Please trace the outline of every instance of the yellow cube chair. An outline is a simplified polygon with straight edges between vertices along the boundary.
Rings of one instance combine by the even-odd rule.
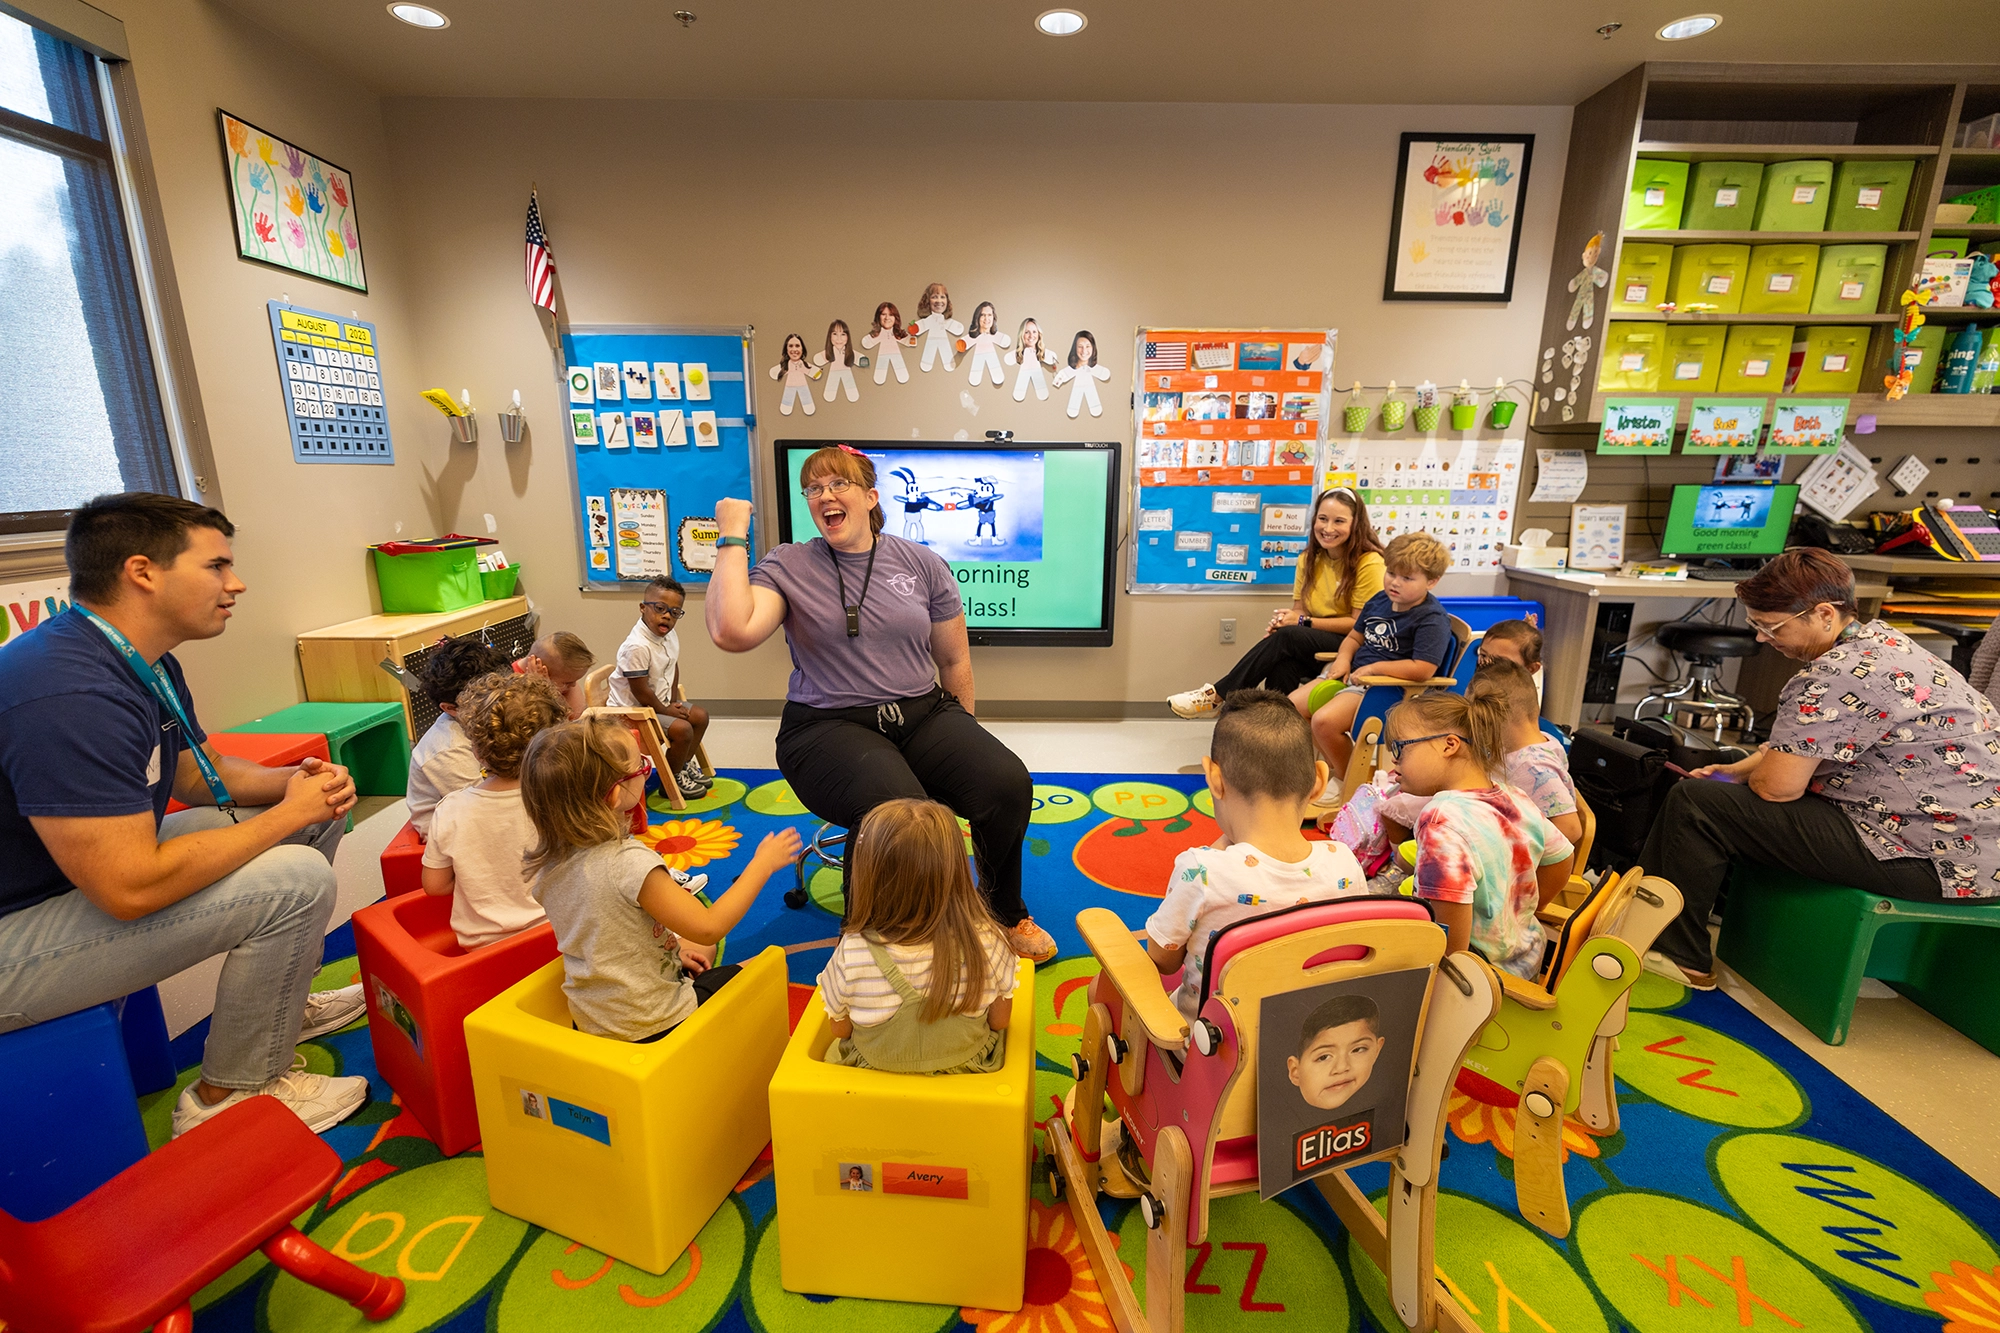
[[[664,1274],[729,1195],[770,1139],[767,1088],[788,1036],[787,974],[783,950],[773,945],[743,964],[742,971],[665,1038],[640,1045],[575,1031],[563,990],[563,963],[560,957],[472,1013],[464,1022],[492,1206],[655,1274]]]
[[[1033,963],[1019,960],[1016,997],[1003,1068],[995,1073],[928,1076],[890,1073],[828,1064],[822,1059],[833,1038],[821,997],[815,990],[769,1084],[769,1114],[779,1226],[781,1285],[791,1292],[1015,1310],[1023,1303],[1032,1152],[1035,1058],[1032,1013],[1035,983]]]

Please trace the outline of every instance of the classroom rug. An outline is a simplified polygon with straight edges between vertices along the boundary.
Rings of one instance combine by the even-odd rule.
[[[1453,1101],[1436,1228],[1437,1268],[1475,1322],[1489,1333],[1700,1333],[1735,1329],[2000,1333],[2000,1201],[1723,993],[1696,994],[1649,976],[1639,984],[1616,1064],[1622,1130],[1603,1140],[1569,1127],[1564,1173],[1575,1221],[1567,1240],[1553,1241],[1518,1218],[1512,1187],[1513,1115],[1463,1098]],[[802,1296],[779,1286],[773,1182],[759,1163],[668,1274],[657,1278],[489,1208],[478,1150],[445,1159],[378,1080],[365,1024],[303,1045],[313,1069],[369,1076],[374,1100],[326,1136],[348,1169],[300,1225],[321,1243],[373,1270],[404,1277],[408,1302],[382,1329],[506,1333],[529,1329],[910,1333],[1103,1333],[1112,1326],[1071,1217],[1039,1184],[1031,1212],[1025,1303],[1018,1313]],[[1102,905],[1141,925],[1177,852],[1218,835],[1198,776],[1039,775],[1026,859],[1028,904],[1061,944],[1059,959],[1039,969],[1033,1011],[1038,1053],[1038,1119],[1056,1112],[1095,967],[1074,930],[1077,910]],[[1191,1250],[1185,1284],[1190,1329],[1396,1330],[1381,1281],[1309,1184],[1263,1204],[1249,1194],[1216,1205],[1208,1242]],[[657,800],[647,838],[668,862],[726,886],[771,829],[816,826],[774,771],[729,771],[708,798],[676,813]],[[201,1293],[196,1329],[312,1333],[368,1327],[355,1312],[252,1257]],[[803,909],[785,908],[776,879],[726,943],[725,962],[776,944],[788,949],[795,1016],[830,948],[840,914],[839,875],[822,870]],[[1144,1227],[1136,1209],[1121,1203],[1103,1212],[1143,1293]],[[145,1099],[150,1130],[162,1138],[177,1088]],[[327,962],[320,986],[356,980],[352,954]],[[1386,1166],[1354,1173],[1369,1192],[1386,1188]]]

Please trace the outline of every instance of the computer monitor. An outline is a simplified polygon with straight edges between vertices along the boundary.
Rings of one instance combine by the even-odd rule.
[[[1662,541],[1662,555],[1678,557],[1753,557],[1778,555],[1785,546],[1799,490],[1798,485],[1675,485]]]

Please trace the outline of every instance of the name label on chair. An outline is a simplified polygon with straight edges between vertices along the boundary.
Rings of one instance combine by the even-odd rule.
[[[922,1196],[963,1200],[969,1198],[969,1173],[968,1168],[883,1162],[881,1171],[882,1193]]]
[[[549,1096],[547,1102],[551,1124],[594,1140],[608,1147],[611,1141],[610,1123],[606,1116],[598,1112]]]
[[[1372,1113],[1345,1124],[1334,1122],[1304,1131],[1295,1141],[1294,1170],[1302,1174],[1309,1174],[1345,1159],[1369,1152],[1373,1147]]]

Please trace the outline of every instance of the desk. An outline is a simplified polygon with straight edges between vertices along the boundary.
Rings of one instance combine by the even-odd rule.
[[[1544,688],[1543,717],[1573,728],[1580,724],[1584,690],[1599,602],[1655,599],[1735,601],[1738,585],[1722,581],[1649,579],[1539,569],[1507,569],[1509,591],[1515,595],[1543,600],[1547,608],[1547,623],[1543,625]],[[1879,583],[1857,583],[1856,594],[1864,616],[1872,616],[1891,589]]]

